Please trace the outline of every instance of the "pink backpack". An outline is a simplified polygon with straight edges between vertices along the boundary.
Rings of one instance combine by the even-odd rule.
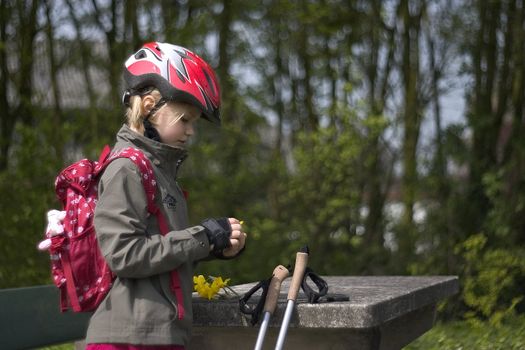
[[[65,233],[51,237],[51,265],[54,284],[59,288],[61,297],[61,311],[66,311],[70,306],[74,312],[94,311],[110,290],[115,277],[109,268],[100,251],[93,223],[94,212],[98,197],[98,181],[105,168],[114,160],[118,158],[127,158],[133,161],[140,171],[145,192],[148,200],[147,209],[150,214],[156,216],[161,234],[166,234],[168,230],[167,222],[159,209],[155,204],[156,180],[150,163],[146,156],[139,150],[131,147],[123,149],[111,154],[109,146],[105,146],[98,161],[91,161],[87,159],[80,160],[61,171],[55,182],[56,193],[63,206],[66,216],[63,222]],[[171,288],[177,299],[179,311],[179,319],[183,319],[184,313],[179,275],[175,269],[171,274]]]

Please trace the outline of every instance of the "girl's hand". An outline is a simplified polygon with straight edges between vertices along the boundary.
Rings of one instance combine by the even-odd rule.
[[[243,230],[241,222],[235,218],[228,218],[230,225],[231,225],[232,231],[230,238],[231,247],[224,249],[222,253],[225,257],[234,257],[244,248],[247,235]]]

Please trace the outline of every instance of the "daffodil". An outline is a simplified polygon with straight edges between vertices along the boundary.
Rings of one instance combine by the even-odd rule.
[[[229,279],[223,280],[222,276],[216,277],[208,276],[208,280],[212,281],[210,283],[203,275],[193,276],[194,288],[198,295],[209,300],[213,298],[218,295],[219,291],[226,288],[231,291],[233,291],[228,286]]]
[[[213,278],[212,287],[213,289],[217,289],[218,290],[227,286],[230,279],[227,279],[223,281],[222,277],[218,276],[220,277]]]
[[[206,280],[203,275],[193,276],[193,281],[196,289],[198,285],[200,287],[207,283]]]

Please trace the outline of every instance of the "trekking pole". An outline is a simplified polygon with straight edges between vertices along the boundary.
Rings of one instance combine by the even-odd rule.
[[[308,262],[308,258],[309,254],[307,245],[296,254],[296,260],[291,283],[289,288],[287,305],[283,320],[278,337],[276,346],[274,350],[281,350],[283,346],[289,324],[296,299],[303,280],[306,268]]]
[[[276,308],[282,282],[288,277],[289,273],[288,269],[282,265],[278,265],[273,272],[264,306],[264,314],[260,329],[258,335],[255,347],[255,350],[261,350],[264,340],[265,335],[269,324],[270,318]]]

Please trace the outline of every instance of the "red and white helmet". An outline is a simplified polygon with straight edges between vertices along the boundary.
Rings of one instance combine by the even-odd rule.
[[[220,88],[215,74],[212,68],[200,57],[186,48],[166,43],[152,42],[145,44],[125,62],[124,77],[128,87],[126,94],[131,95],[140,94],[141,90],[150,87],[154,87],[158,89],[164,99],[187,103],[197,107],[203,112],[203,117],[212,122],[220,123]]]

